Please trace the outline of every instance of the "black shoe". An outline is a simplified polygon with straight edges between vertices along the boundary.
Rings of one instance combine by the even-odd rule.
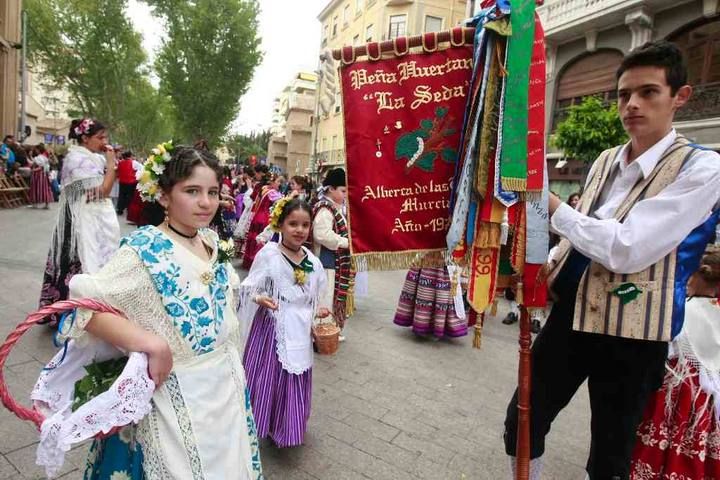
[[[533,319],[531,323],[531,331],[533,334],[537,334],[540,332],[541,328],[540,321],[536,319]]]
[[[514,323],[518,322],[518,315],[513,312],[511,312],[507,314],[507,316],[502,321],[503,324],[508,325],[514,324]]]

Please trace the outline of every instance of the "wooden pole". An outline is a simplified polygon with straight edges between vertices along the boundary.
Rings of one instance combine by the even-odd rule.
[[[526,307],[520,305],[519,363],[518,374],[518,426],[516,451],[517,471],[517,480],[528,480],[530,468],[530,421],[531,407],[530,403],[531,385],[531,321]],[[522,284],[518,285],[518,291],[522,290]]]

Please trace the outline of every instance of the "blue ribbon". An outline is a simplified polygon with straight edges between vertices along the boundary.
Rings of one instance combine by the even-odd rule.
[[[77,313],[77,309],[73,309],[72,312],[67,312],[61,316],[57,329],[53,336],[53,344],[58,348],[62,347],[63,350],[62,355],[58,363],[51,367],[45,367],[41,370],[46,371],[52,370],[61,365],[65,358],[68,350],[69,339],[67,339],[61,344],[58,338],[59,334],[63,331],[64,324],[68,316],[71,316],[70,324],[69,328],[71,329],[75,322]]]

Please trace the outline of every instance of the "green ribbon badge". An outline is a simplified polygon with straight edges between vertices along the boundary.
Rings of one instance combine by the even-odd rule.
[[[625,305],[634,300],[643,292],[633,283],[624,283],[615,289],[611,292],[619,297],[623,305]]]

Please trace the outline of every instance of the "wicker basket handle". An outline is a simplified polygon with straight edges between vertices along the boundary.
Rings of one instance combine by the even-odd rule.
[[[42,308],[32,313],[9,334],[0,348],[0,399],[5,407],[21,419],[32,421],[39,430],[45,418],[38,410],[25,407],[16,401],[11,395],[6,384],[4,374],[4,367],[13,347],[28,330],[39,321],[52,314],[66,312],[78,308],[83,308],[104,313],[111,313],[123,316],[121,312],[103,303],[90,299],[82,299],[78,300],[64,300]]]

